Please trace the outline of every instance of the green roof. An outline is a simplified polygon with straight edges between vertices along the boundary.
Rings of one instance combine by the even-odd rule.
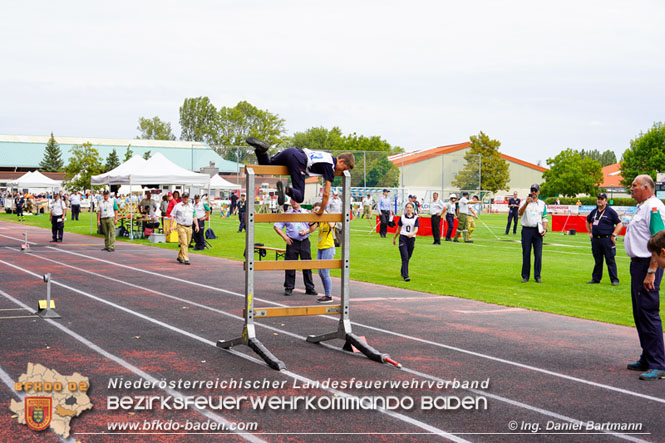
[[[184,168],[198,172],[203,167],[208,167],[211,161],[215,163],[215,167],[221,172],[234,173],[238,171],[238,163],[224,159],[207,145],[203,143],[196,142],[126,139],[107,139],[72,137],[56,137],[54,137],[61,150],[64,163],[67,164],[70,156],[70,150],[74,145],[89,142],[98,151],[103,163],[114,148],[122,162],[128,145],[135,155],[142,155],[149,150],[153,154],[159,152],[173,162]],[[43,158],[45,149],[49,136],[26,136],[0,135],[0,167],[37,168]]]

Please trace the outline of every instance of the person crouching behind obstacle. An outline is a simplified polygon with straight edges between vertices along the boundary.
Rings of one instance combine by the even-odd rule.
[[[291,178],[291,187],[285,188],[282,181],[277,181],[278,199],[278,205],[283,206],[288,196],[298,203],[302,203],[304,199],[305,185],[305,176],[322,176],[325,181],[321,205],[315,213],[322,216],[328,203],[331,185],[334,179],[336,171],[352,170],[355,165],[353,154],[348,152],[340,154],[336,158],[327,152],[296,148],[287,148],[271,157],[268,156],[269,144],[253,137],[249,137],[245,141],[255,149],[259,165],[278,165],[287,167]]]

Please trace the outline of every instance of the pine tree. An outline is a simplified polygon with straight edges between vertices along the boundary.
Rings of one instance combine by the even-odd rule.
[[[145,160],[149,160],[151,155],[151,151],[146,151],[143,156],[143,157]]]
[[[46,146],[46,150],[43,158],[40,163],[39,167],[42,171],[51,172],[57,172],[61,170],[63,166],[63,161],[61,156],[61,152],[60,148],[55,139],[52,132],[50,138]]]
[[[106,163],[104,167],[104,172],[107,172],[119,166],[120,162],[119,158],[115,149],[113,149],[113,150],[108,156],[106,160]]]
[[[133,152],[131,149],[131,145],[128,145],[125,153],[124,162],[128,161],[133,156]]]

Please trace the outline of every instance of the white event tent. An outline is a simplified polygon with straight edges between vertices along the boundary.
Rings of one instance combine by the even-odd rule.
[[[209,189],[224,190],[236,190],[241,188],[241,186],[237,184],[234,184],[226,180],[218,175],[214,175],[210,180]]]
[[[152,185],[156,184],[165,185],[198,185],[203,187],[209,184],[210,178],[207,174],[196,173],[183,168],[172,162],[160,153],[156,153],[150,159],[146,160],[138,156],[134,156],[127,161],[116,168],[104,174],[93,176],[91,180],[91,185],[108,185],[112,184],[123,185],[121,184],[130,185],[130,190],[132,185]],[[133,229],[133,211],[130,215],[130,230]]]
[[[38,171],[30,171],[25,174],[12,182],[10,184],[19,188],[59,188],[63,182],[54,180],[44,175]]]

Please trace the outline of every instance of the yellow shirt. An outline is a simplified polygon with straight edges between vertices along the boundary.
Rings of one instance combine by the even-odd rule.
[[[318,249],[326,249],[334,247],[334,238],[332,230],[329,223],[325,222],[320,224],[318,242]]]

